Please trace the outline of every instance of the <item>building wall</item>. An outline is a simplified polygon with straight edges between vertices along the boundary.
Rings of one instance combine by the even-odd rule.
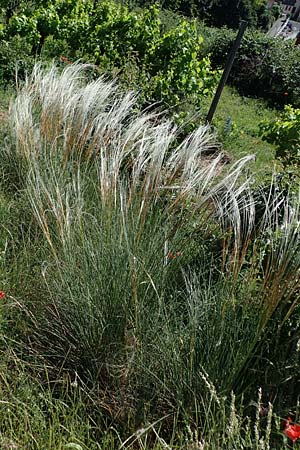
[[[283,12],[290,15],[292,19],[298,20],[297,19],[299,18],[300,14],[300,0],[283,0],[282,5]]]
[[[292,20],[300,21],[300,0],[268,0],[267,3],[267,7],[271,8],[275,5],[278,4],[282,6],[282,11],[284,14],[288,14]]]
[[[295,7],[295,9],[294,16],[293,16],[295,20],[299,20],[300,14],[300,0],[296,0]]]
[[[283,0],[282,5],[282,9],[284,13],[291,15],[293,14],[296,1],[297,0]]]

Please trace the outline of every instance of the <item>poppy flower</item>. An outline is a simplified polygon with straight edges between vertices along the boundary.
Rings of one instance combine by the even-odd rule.
[[[2,291],[0,291],[0,299],[4,298],[6,294]]]
[[[60,61],[66,64],[72,64],[72,61],[71,61],[67,58],[63,56],[61,56],[60,59]]]
[[[294,442],[298,439],[300,439],[300,425],[298,424],[292,424],[291,422],[291,418],[289,417],[285,423],[284,426],[284,431],[285,435],[289,438]]]
[[[171,249],[170,252],[168,254],[168,259],[171,260],[176,258],[180,256],[181,256],[182,253],[178,251],[175,254]]]

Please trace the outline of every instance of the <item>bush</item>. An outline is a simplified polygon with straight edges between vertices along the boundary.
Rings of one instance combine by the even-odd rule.
[[[260,125],[260,130],[263,138],[270,142],[275,144],[277,148],[276,152],[276,156],[282,160],[284,165],[295,164],[300,164],[300,109],[296,109],[289,105],[286,105],[283,112],[277,120],[270,122],[262,122]]]
[[[66,1],[56,2],[50,5],[41,6],[35,10],[25,8],[12,16],[3,32],[8,43],[11,39],[27,39],[26,50],[31,55],[41,54],[45,56],[68,57],[72,60],[80,58],[97,64],[100,72],[118,74],[125,84],[127,79],[131,89],[134,84],[141,92],[141,103],[163,102],[165,106],[175,109],[188,102],[199,108],[203,98],[213,91],[219,74],[211,69],[209,57],[201,57],[202,39],[195,24],[180,19],[177,24],[167,31],[160,19],[160,9],[156,6],[151,6],[140,11],[131,11],[125,6],[109,0],[98,2]],[[68,52],[62,55],[59,51]]]
[[[87,37],[84,46],[85,58],[91,57],[101,67],[109,69],[113,67],[118,68],[121,72],[121,79],[127,79],[129,71],[132,88],[132,76],[137,87],[142,89],[142,96],[146,102],[161,101],[166,105],[173,108],[179,106],[187,100],[199,107],[203,98],[215,88],[218,74],[211,70],[209,58],[200,58],[202,41],[195,24],[182,20],[174,27],[166,31],[162,25],[159,14],[159,9],[155,6],[151,6],[138,14],[134,12],[129,12],[126,8],[116,5],[111,2],[101,2],[97,8],[93,19],[90,24],[90,29],[85,30]],[[134,67],[130,67],[131,61]]]
[[[251,27],[261,26],[262,27],[266,27],[270,19],[271,13],[263,0],[241,0],[238,2],[235,0],[216,0],[212,1],[204,0],[160,0],[159,3],[163,8],[182,13],[188,16],[193,16],[205,21],[211,25],[218,26],[226,26],[234,28],[238,28],[241,19],[247,20]],[[149,0],[136,0],[135,3],[139,5],[150,4]]]
[[[300,54],[298,49],[291,43],[268,37],[258,32],[246,32],[234,63],[229,80],[242,94],[256,96],[268,99],[271,103],[279,105],[284,105],[287,101],[295,106],[300,106]],[[225,28],[211,31],[211,40],[207,39],[208,44],[207,51],[211,56],[212,64],[214,68],[224,67],[227,56],[232,46],[235,37],[232,31]]]
[[[9,83],[11,84],[15,82],[17,76],[19,80],[24,79],[27,73],[31,72],[34,65],[35,59],[31,52],[31,46],[28,42],[26,38],[23,38],[17,35],[13,37],[8,40],[1,40],[0,45],[0,79],[2,84]]]
[[[155,97],[163,99],[167,104],[176,105],[182,103],[187,98],[200,108],[203,98],[211,93],[216,86],[217,74],[211,71],[209,58],[197,59],[200,52],[203,39],[198,34],[195,24],[190,24],[183,22],[179,26],[165,34],[160,38],[154,46],[146,61],[146,65],[151,77],[151,82],[154,86]]]

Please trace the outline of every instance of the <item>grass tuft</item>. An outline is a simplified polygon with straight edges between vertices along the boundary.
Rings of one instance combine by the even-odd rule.
[[[251,397],[259,380],[251,381],[249,373],[256,370],[258,355],[266,348],[264,340],[275,322],[282,330],[299,303],[299,199],[295,194],[279,192],[275,187],[275,175],[269,190],[254,187],[246,168],[253,156],[245,156],[224,171],[222,154],[211,155],[211,149],[215,148],[214,137],[208,126],[201,126],[180,142],[180,132],[172,122],[163,120],[159,114],[138,111],[134,93],[122,94],[115,83],[102,78],[87,83],[85,76],[90,66],[73,63],[60,72],[54,65],[47,69],[38,64],[19,90],[10,108],[10,130],[2,153],[14,169],[19,182],[18,193],[27,213],[22,227],[18,229],[20,243],[9,278],[13,287],[9,300],[21,316],[24,359],[38,356],[58,377],[66,373],[73,379],[77,377],[90,393],[90,397],[116,421],[133,423],[142,430],[123,442],[123,447],[136,444],[145,449],[150,438],[153,448],[168,445],[164,430],[171,432],[174,420],[186,421],[190,428],[188,446],[198,445],[202,448],[225,448],[225,439],[234,449],[236,436],[242,448],[270,448],[271,406],[264,436],[236,411],[236,397],[244,393]]]

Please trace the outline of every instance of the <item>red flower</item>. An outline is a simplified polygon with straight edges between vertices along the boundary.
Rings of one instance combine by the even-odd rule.
[[[291,423],[291,419],[289,416],[288,418],[284,425],[284,431],[285,435],[289,438],[294,442],[298,439],[300,439],[300,425],[298,424],[293,424]]]
[[[172,250],[170,250],[170,252],[168,254],[168,258],[169,260],[174,259],[182,255],[183,254],[179,251],[178,251],[175,253],[174,254]]]
[[[2,291],[0,291],[0,299],[4,298],[6,294]]]
[[[61,56],[60,59],[60,61],[66,64],[72,64],[72,61],[71,61],[67,58],[63,56]]]

